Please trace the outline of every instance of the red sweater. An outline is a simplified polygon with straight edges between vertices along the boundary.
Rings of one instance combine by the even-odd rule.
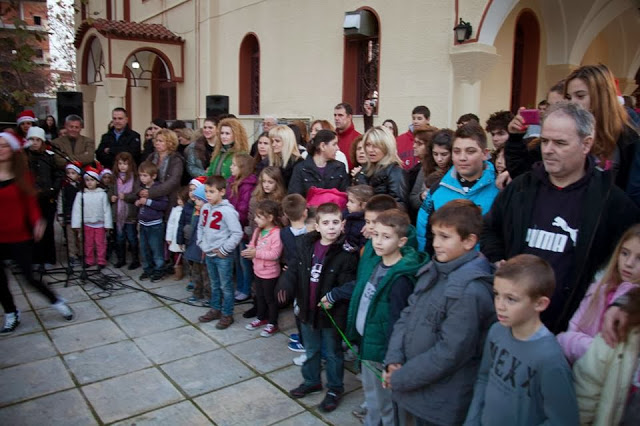
[[[345,155],[347,158],[349,169],[353,167],[350,157],[349,153],[351,144],[357,137],[361,135],[354,127],[353,122],[349,127],[342,132],[337,131],[338,137],[338,145],[340,149]]]
[[[411,169],[416,162],[416,158],[414,155],[413,144],[414,140],[414,136],[411,131],[407,131],[396,138],[397,151],[399,156],[402,161],[403,167],[406,171],[407,170]]]
[[[11,243],[27,241],[33,239],[33,228],[35,224],[41,217],[41,213],[38,204],[36,196],[30,196],[23,193],[13,179],[8,181],[0,182],[0,243]]]

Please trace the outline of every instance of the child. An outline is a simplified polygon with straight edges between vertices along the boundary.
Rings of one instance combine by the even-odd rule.
[[[496,151],[503,148],[509,138],[508,126],[514,116],[510,111],[499,111],[490,115],[490,116],[486,122],[486,131],[490,134],[494,148]]]
[[[345,216],[345,248],[349,250],[359,251],[363,247],[368,239],[362,234],[362,230],[365,224],[364,213],[364,209],[367,202],[373,195],[373,188],[367,185],[356,185],[347,188],[346,192],[348,197],[347,206],[348,213]]]
[[[77,194],[80,188],[81,170],[79,163],[68,163],[65,167],[66,177],[58,197],[58,219],[65,232],[66,240],[68,248],[68,266],[71,267],[78,264],[82,261],[81,247],[82,243],[81,233],[77,229],[73,229],[71,222],[73,205]]]
[[[223,199],[226,192],[226,183],[223,176],[210,176],[205,183],[205,192],[208,203],[204,205],[201,211],[201,219],[198,223],[197,230],[197,244],[206,256],[205,261],[208,270],[211,286],[211,293],[210,310],[204,315],[197,318],[201,322],[208,322],[219,319],[216,328],[222,330],[228,328],[233,322],[234,288],[232,279],[233,273],[233,259],[232,255],[242,238],[242,228],[239,221],[238,213],[228,201]],[[220,302],[224,298],[224,305]]]
[[[105,190],[111,207],[112,215],[112,222],[115,218],[115,214],[114,207],[112,200],[115,193],[113,172],[109,168],[105,168],[100,171],[99,175],[100,179],[100,183]],[[106,258],[110,260],[116,245],[115,236],[114,230],[112,229],[107,231],[107,251]]]
[[[139,207],[138,218],[140,237],[140,249],[142,257],[143,272],[139,279],[145,280],[150,278],[152,282],[160,281],[164,274],[164,224],[163,220],[165,211],[169,202],[167,196],[162,196],[155,199],[150,199],[137,196],[141,189],[148,189],[159,184],[156,180],[158,172],[158,168],[155,163],[148,160],[140,164],[138,171],[140,185],[132,193],[125,195],[125,200],[136,199],[134,205]]]
[[[414,420],[416,424],[462,424],[468,409],[487,331],[495,319],[492,296],[492,265],[475,248],[482,229],[481,209],[469,200],[453,200],[436,211],[432,218],[434,238],[435,260],[420,270],[414,290],[405,309],[396,323],[390,338],[385,358],[384,386],[391,389],[401,425]]]
[[[192,294],[188,301],[192,303],[199,303],[203,306],[209,306],[209,302],[211,298],[211,287],[207,267],[204,261],[204,256],[197,243],[197,231],[200,214],[202,208],[206,202],[206,196],[203,183],[198,179],[191,179],[190,188],[195,188],[190,192],[192,196],[194,205],[189,219],[190,223],[184,227],[184,236],[183,241],[186,242],[185,257],[190,263],[191,268],[191,278],[193,283]],[[180,234],[177,241],[181,241]],[[183,216],[186,209],[186,206],[183,210]]]
[[[502,146],[495,151],[492,157],[493,157],[493,163],[495,167],[496,170],[496,174],[499,175],[506,170],[506,163],[505,159],[504,146]]]
[[[114,194],[111,198],[111,202],[115,204],[116,251],[117,263],[113,266],[120,268],[126,265],[126,245],[128,241],[132,259],[130,264],[127,270],[134,270],[140,267],[139,256],[139,248],[137,226],[137,220],[138,210],[134,203],[136,198],[133,190],[137,175],[136,164],[131,154],[127,152],[120,152],[115,159],[115,164],[117,168],[117,176],[114,188]],[[128,201],[125,197],[130,196]]]
[[[375,221],[372,242],[374,251],[361,258],[358,267],[357,283],[350,302],[346,333],[353,340],[358,341],[360,350],[360,358],[367,361],[369,366],[381,371],[389,337],[395,323],[406,306],[415,284],[415,276],[419,269],[427,263],[428,256],[407,245],[410,220],[406,213],[396,209],[380,212]],[[365,424],[378,425],[393,425],[393,408],[390,391],[383,388],[381,382],[371,370],[363,367],[361,372],[367,410]]]
[[[379,214],[384,211],[399,208],[397,203],[393,197],[385,194],[379,194],[370,198],[370,200],[365,204],[364,217],[365,224],[361,231],[367,240],[371,239],[374,231],[375,222]]]
[[[178,281],[182,279],[183,277],[182,255],[183,249],[177,242],[177,233],[180,217],[183,210],[184,206],[188,199],[189,187],[183,187],[178,191],[177,198],[177,205],[172,208],[167,225],[165,236],[169,251],[173,253],[174,261],[174,280]]]
[[[602,325],[604,314],[609,305],[619,297],[623,295],[640,283],[640,234],[640,225],[634,225],[624,233],[615,249],[603,276],[600,280],[591,284],[579,307],[574,314],[570,321],[568,330],[558,335],[558,341],[570,363],[574,363],[587,351],[595,336],[600,330]]]
[[[197,220],[192,224],[195,212],[195,201],[194,192],[198,186],[203,186],[207,176],[201,176],[196,178],[192,178],[189,182],[188,187],[188,199],[183,208],[183,210],[180,216],[176,237],[177,243],[182,246],[187,260],[183,265],[187,268],[187,272],[190,280],[186,287],[187,291],[191,292],[194,288],[193,276],[191,266],[193,260],[188,258],[186,251],[187,247],[190,242],[190,238],[197,225]],[[203,201],[206,202],[206,198],[203,194]],[[197,260],[202,261],[201,256]],[[209,283],[208,278],[205,282]]]
[[[281,272],[281,268],[279,260],[282,253],[282,243],[280,237],[280,230],[282,226],[280,221],[281,213],[280,205],[276,202],[271,200],[262,200],[257,207],[255,220],[257,226],[251,241],[246,249],[241,252],[242,258],[253,259],[253,270],[255,277],[255,284],[257,307],[257,318],[245,327],[248,330],[254,330],[261,327],[265,327],[260,334],[263,337],[272,337],[278,330],[278,305],[275,298],[275,287]]]
[[[96,169],[91,167],[86,167],[84,176],[85,190],[77,195],[73,204],[72,217],[72,228],[79,229],[83,225],[84,233],[84,245],[85,265],[88,267],[98,264],[100,270],[106,266],[106,252],[107,248],[106,229],[113,229],[112,215],[111,208],[105,190],[98,187],[99,179],[99,175]],[[97,254],[97,258],[93,256],[95,251]]]
[[[321,298],[333,288],[354,280],[357,266],[357,253],[348,252],[343,249],[344,238],[341,234],[343,225],[341,212],[338,205],[331,203],[319,205],[316,212],[317,231],[306,234],[297,239],[297,261],[288,265],[283,282],[283,289],[278,292],[279,303],[285,303],[287,299],[297,297],[307,359],[302,367],[303,383],[289,392],[292,397],[299,398],[322,390],[320,373],[321,369],[321,346],[324,346],[326,358],[326,369],[328,388],[325,398],[320,405],[320,409],[326,412],[335,410],[344,391],[343,378],[343,354],[338,333],[324,310],[318,306]],[[331,313],[340,328],[344,328],[348,306],[344,300],[334,305]]]
[[[629,331],[615,348],[609,347],[600,335],[596,337],[584,356],[575,363],[573,370],[581,424],[591,424],[599,426],[618,425],[637,425],[640,413],[640,289],[634,287],[626,296],[625,310],[629,316],[627,326]]]
[[[578,425],[578,409],[569,366],[554,336],[541,322],[540,315],[548,306],[555,287],[555,273],[546,261],[536,256],[525,254],[511,258],[497,270],[494,283],[495,307],[499,321],[490,328],[485,345],[477,381],[465,425]]]
[[[420,105],[413,108],[411,115],[411,128],[406,132],[397,137],[397,147],[398,155],[401,159],[403,163],[403,167],[407,170],[411,169],[415,164],[417,159],[414,155],[413,147],[414,137],[414,133],[421,130],[430,130],[434,128],[430,124],[430,111],[428,107]]]
[[[231,167],[231,176],[227,181],[227,189],[226,187],[227,200],[231,203],[238,213],[240,222],[243,228],[248,225],[249,203],[250,205],[251,195],[257,183],[257,178],[253,172],[253,165],[254,159],[246,153],[240,153],[233,156]],[[246,248],[246,242],[241,242],[233,255],[237,284],[237,288],[235,294],[235,300],[239,302],[245,301],[250,295],[252,277],[252,265],[250,259],[245,259],[239,253]]]

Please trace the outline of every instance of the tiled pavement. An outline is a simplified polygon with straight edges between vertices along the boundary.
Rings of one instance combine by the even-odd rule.
[[[296,330],[291,309],[281,311],[280,324],[282,331],[271,338],[259,338],[259,331],[247,331],[241,314],[248,306],[236,305],[235,322],[227,331],[216,330],[215,323],[199,324],[196,318],[207,310],[160,298],[127,288],[106,293],[90,283],[79,285],[76,280],[66,289],[62,283],[51,285],[76,311],[76,320],[68,324],[30,287],[11,277],[10,287],[22,316],[22,323],[12,335],[0,338],[0,425],[147,425],[270,425],[343,425],[360,424],[350,413],[363,401],[361,383],[351,371],[345,371],[346,394],[337,410],[328,414],[320,412],[318,405],[324,394],[317,394],[298,400],[289,397],[287,391],[302,382],[300,368],[292,364],[292,358],[299,355],[287,350],[288,334]],[[107,274],[121,274],[123,283],[184,301],[189,295],[185,289],[186,281],[138,282],[118,270],[108,270]]]

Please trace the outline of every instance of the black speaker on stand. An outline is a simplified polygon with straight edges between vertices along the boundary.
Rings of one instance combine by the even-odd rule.
[[[211,118],[219,116],[223,114],[229,114],[229,96],[221,95],[207,95],[206,98],[206,116]]]
[[[74,114],[80,116],[84,121],[83,110],[83,99],[82,92],[57,92],[57,102],[58,124],[58,128],[64,127],[65,120],[68,115]]]

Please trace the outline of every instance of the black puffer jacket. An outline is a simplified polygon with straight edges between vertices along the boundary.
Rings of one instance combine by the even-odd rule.
[[[373,174],[372,176],[368,176],[366,170],[362,173],[358,174],[356,183],[369,185],[373,188],[374,194],[387,194],[393,197],[401,207],[407,210],[407,204],[408,195],[406,179],[406,174],[403,168],[396,164],[391,164]]]
[[[312,186],[325,189],[334,188],[344,192],[349,185],[350,181],[349,176],[343,163],[335,160],[327,162],[323,176],[320,174],[317,167],[314,162],[312,157],[308,157],[305,160],[295,165],[288,187],[288,193],[296,193],[306,197],[309,190]]]
[[[117,141],[116,140],[114,131],[110,130],[102,136],[100,144],[96,150],[96,158],[104,167],[112,169],[117,154],[124,152],[129,152],[133,157],[136,163],[139,164],[141,156],[141,146],[140,135],[136,132],[132,130],[127,126]],[[108,148],[109,152],[104,151]]]
[[[38,198],[40,202],[46,201],[52,204],[56,202],[59,190],[61,188],[64,172],[56,167],[55,158],[54,154],[50,151],[36,152],[28,150],[29,167],[35,177],[35,185],[38,191]]]

